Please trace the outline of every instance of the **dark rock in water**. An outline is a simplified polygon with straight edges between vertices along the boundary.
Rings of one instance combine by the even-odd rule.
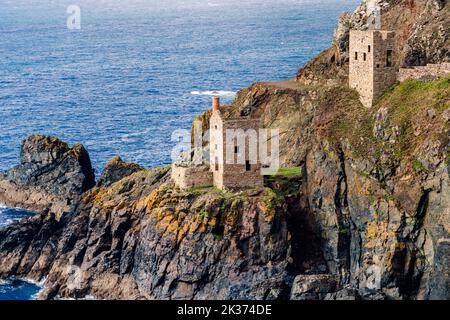
[[[21,153],[21,164],[10,170],[0,175],[0,201],[10,206],[17,206],[22,208],[36,211],[48,208],[59,216],[66,211],[70,211],[71,206],[79,200],[80,195],[95,185],[95,178],[89,155],[82,145],[76,144],[70,149],[67,144],[56,138],[42,135],[33,135],[23,141]]]
[[[54,234],[58,223],[55,218],[55,214],[50,214],[46,211],[29,218],[15,223],[4,229],[0,230],[0,255],[2,263],[0,270],[0,278],[6,278],[18,275],[25,277],[29,274],[32,279],[40,279],[45,275],[48,270],[48,266],[43,259],[37,260],[42,254],[43,248],[56,247],[58,244],[50,239]],[[47,253],[52,253],[53,250]]]
[[[134,173],[145,169],[137,164],[124,162],[118,155],[109,161],[105,167],[102,173],[97,185],[100,186],[107,187],[116,182]]]

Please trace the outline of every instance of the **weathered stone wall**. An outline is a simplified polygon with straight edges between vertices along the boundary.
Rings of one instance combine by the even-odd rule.
[[[395,33],[390,31],[373,31],[373,55],[374,53],[373,62],[373,88],[372,103],[382,96],[384,92],[396,82],[397,78],[397,68],[395,64],[396,59],[395,42]],[[386,61],[388,60],[387,55],[388,50],[391,50],[390,67]]]
[[[395,83],[396,79],[395,54],[395,32],[377,30],[363,31],[352,30],[350,33],[350,51],[349,74],[349,85],[359,92],[362,104],[367,107],[371,107],[374,101],[382,95],[385,90]],[[387,51],[392,49],[391,58],[392,63],[389,67],[387,64]]]
[[[429,64],[425,66],[421,66],[408,68],[400,68],[398,75],[398,81],[402,82],[408,79],[415,79],[419,80],[424,79],[429,80],[437,78],[443,76],[450,73],[450,63],[444,63],[440,64]]]
[[[228,152],[233,152],[234,164],[227,164],[226,161],[227,148],[226,133],[228,129],[235,130],[242,129],[244,133],[251,128],[258,134],[259,125],[260,121],[253,119],[240,119],[223,121],[219,110],[214,111],[210,121],[210,157],[211,161],[209,166],[182,166],[175,164],[172,167],[172,180],[181,188],[188,188],[213,185],[221,189],[236,189],[250,187],[262,187],[264,182],[261,172],[261,165],[258,158],[250,163],[250,170],[247,171],[246,160],[250,161],[250,137],[245,137],[245,147],[239,145],[239,151],[236,155],[234,152],[234,145],[228,148]],[[256,151],[258,157],[258,136],[255,135]]]
[[[176,185],[183,189],[195,187],[208,186],[213,185],[213,178],[212,174],[207,166],[189,167],[181,167],[174,164],[172,167],[172,174],[171,176]]]
[[[259,163],[251,165],[251,171],[246,171],[245,165],[235,164],[237,165],[225,165],[223,173],[223,178],[221,186],[217,185],[218,188],[225,189],[255,188],[263,187],[264,183],[263,175],[262,177],[261,172],[261,166]]]
[[[250,153],[252,141],[250,136],[245,137],[245,150],[243,150],[241,145],[239,150],[241,161],[239,161],[239,154],[234,154],[234,164],[224,164],[223,173],[224,176],[223,181],[223,188],[228,189],[252,187],[262,187],[264,180],[261,171],[261,165],[258,152],[259,150],[259,137],[256,135],[256,159],[253,160]],[[257,135],[260,128],[260,119],[240,119],[238,120],[229,120],[224,122],[224,142],[225,156],[227,151],[226,149],[227,134],[226,130],[254,130]],[[245,161],[250,161],[250,169],[248,172],[246,169]],[[228,152],[233,152],[234,146],[232,148],[228,148]]]
[[[372,105],[373,89],[373,33],[368,31],[356,31],[352,30],[350,33],[350,49],[349,72],[349,86],[359,92],[362,104],[368,107]],[[370,53],[368,52],[369,45],[371,49]],[[366,56],[366,61],[364,61],[364,53]]]

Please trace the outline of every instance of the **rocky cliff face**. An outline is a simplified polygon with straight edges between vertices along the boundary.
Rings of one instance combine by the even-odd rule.
[[[42,298],[94,296],[98,298],[129,299],[435,299],[448,299],[449,276],[450,210],[449,186],[450,82],[449,76],[431,81],[407,81],[392,88],[369,110],[360,104],[357,94],[346,86],[345,37],[341,23],[336,36],[335,47],[320,55],[299,72],[299,80],[270,83],[257,83],[239,93],[227,112],[234,116],[245,115],[261,118],[265,127],[281,129],[281,162],[284,167],[300,166],[301,176],[269,178],[265,187],[236,193],[224,192],[210,188],[178,190],[171,181],[168,167],[149,170],[113,158],[95,188],[86,152],[73,152],[62,142],[47,137],[31,138],[23,146],[22,165],[6,174],[2,180],[15,186],[18,195],[38,188],[58,198],[72,199],[70,209],[57,211],[49,199],[40,203],[46,210],[29,219],[14,224],[0,231],[0,277],[17,276],[46,281]],[[383,5],[392,18],[384,23],[403,23],[419,31],[424,8],[448,21],[447,1],[385,1]],[[429,62],[441,62],[448,57],[427,46],[425,56],[434,58]],[[348,17],[356,23],[365,19],[361,12]],[[9,188],[0,190],[0,197],[11,199]],[[201,115],[206,131],[209,113]],[[411,31],[406,31],[405,44],[412,39]],[[407,61],[408,51],[406,46],[401,60]],[[27,196],[23,202],[25,206],[33,203]],[[365,11],[365,1],[358,11]]]
[[[97,187],[86,193],[81,204],[72,212],[64,215],[58,222],[53,215],[45,212],[0,231],[0,259],[9,262],[0,266],[0,276],[5,277],[13,275],[39,280],[46,276],[46,287],[41,298],[94,296],[98,298],[127,299],[265,299],[284,297],[288,294],[290,278],[287,269],[290,262],[290,242],[283,198],[269,189],[254,190],[237,194],[221,192],[210,188],[186,191],[177,190],[169,179],[168,169],[156,169],[148,171],[143,170],[133,174],[108,187]]]
[[[449,34],[450,22],[448,18],[449,2],[446,0],[419,0],[399,1],[377,0],[366,0],[351,14],[344,14],[342,15],[335,33],[334,42],[341,52],[341,57],[348,58],[348,43],[349,29],[358,29],[365,30],[368,19],[376,5],[381,9],[381,27],[386,30],[392,30],[397,32],[397,49],[398,54],[397,59],[400,64],[413,65],[423,65],[429,63],[438,63],[444,60],[449,61],[449,53],[450,39]]]

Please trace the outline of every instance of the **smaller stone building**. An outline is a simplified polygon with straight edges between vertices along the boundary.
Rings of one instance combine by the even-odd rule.
[[[350,87],[358,91],[362,104],[367,107],[371,107],[376,100],[391,86],[397,81],[397,68],[395,64],[395,32],[382,30],[368,30],[366,31],[350,30],[349,69],[349,83]]]

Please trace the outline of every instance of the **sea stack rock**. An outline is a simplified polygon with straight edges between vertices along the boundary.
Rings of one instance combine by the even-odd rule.
[[[73,205],[79,201],[81,194],[93,187],[95,183],[95,177],[88,152],[82,145],[76,144],[71,148],[64,142],[55,137],[39,135],[32,135],[22,142],[21,155],[21,164],[0,175],[0,202],[10,206],[20,207],[25,209],[37,211],[48,209],[59,217],[65,212],[69,211]]]

